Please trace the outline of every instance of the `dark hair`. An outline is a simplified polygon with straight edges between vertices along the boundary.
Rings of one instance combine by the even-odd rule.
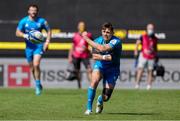
[[[114,29],[111,23],[109,22],[107,22],[102,25],[102,30],[107,29],[107,28],[111,30],[112,32]]]
[[[80,23],[84,23],[86,25],[85,21],[82,21],[82,20],[77,23],[79,24]]]
[[[38,12],[39,10],[39,9],[38,5],[34,4],[30,4],[28,7],[28,11],[30,8],[31,7],[33,7],[37,9]]]

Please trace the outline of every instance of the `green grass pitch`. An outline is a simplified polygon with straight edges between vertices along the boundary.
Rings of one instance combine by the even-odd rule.
[[[100,115],[95,114],[95,107],[93,111],[93,114],[89,116],[85,116],[84,114],[87,97],[86,90],[60,89],[45,89],[41,96],[34,96],[34,89],[8,89],[0,88],[0,120],[180,120],[180,90],[153,90],[149,91],[143,90],[115,90],[110,101],[104,104],[104,111]],[[96,103],[97,95],[101,93],[98,89],[94,105],[94,108]]]

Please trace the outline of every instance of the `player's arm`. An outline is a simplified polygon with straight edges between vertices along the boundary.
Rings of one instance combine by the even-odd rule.
[[[94,42],[94,41],[87,37],[87,33],[83,33],[83,37],[87,42],[89,45],[101,52],[108,51],[112,49],[112,47],[108,44],[106,44],[102,45]]]
[[[112,56],[110,54],[106,55],[96,54],[92,54],[92,58],[95,60],[100,60],[111,61],[112,60]]]
[[[24,35],[24,33],[17,29],[16,32],[16,36],[19,37],[23,37]]]
[[[155,49],[154,47],[156,54],[156,60],[158,63],[158,41],[155,45]]]
[[[44,51],[46,51],[48,50],[48,48],[51,38],[51,30],[48,23],[47,22],[46,20],[44,23],[44,29],[46,30],[47,34],[46,40],[44,44],[44,49],[43,47]]]
[[[47,36],[46,41],[48,43],[50,43],[51,37],[51,32],[50,28],[47,32]]]
[[[87,48],[88,53],[92,53],[92,47],[90,46],[88,46],[88,50]]]
[[[16,31],[16,33],[15,33],[17,37],[20,37],[28,39],[28,34],[26,34],[23,32],[24,26],[24,22],[25,21],[21,20],[18,25]]]
[[[50,43],[51,37],[51,31],[50,28],[47,32],[47,36],[46,40],[44,44],[44,51],[47,51],[49,43]]]
[[[154,35],[157,40],[156,44],[155,45],[155,51],[158,52],[158,37],[155,35],[157,34]]]
[[[21,31],[17,29],[16,32],[16,36],[19,37],[26,38],[27,39],[28,38],[28,34],[26,34]]]
[[[74,47],[74,44],[72,44],[72,46],[69,51],[68,55],[68,59],[69,63],[72,63],[72,55]]]
[[[111,61],[112,60],[112,56],[110,54],[104,55],[101,54],[101,52],[94,48],[92,48],[92,58],[95,60],[100,60]]]
[[[88,45],[88,50],[87,50],[89,54],[93,53],[93,49],[92,46]],[[93,41],[93,37],[91,33],[90,34],[89,39],[90,37]]]
[[[136,42],[134,51],[134,55],[135,57],[138,56],[138,50],[140,43],[141,45],[141,40],[139,38]]]

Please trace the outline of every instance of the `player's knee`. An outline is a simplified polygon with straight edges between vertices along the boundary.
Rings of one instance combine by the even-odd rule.
[[[32,67],[30,67],[31,72],[34,73],[34,68]]]
[[[90,87],[96,88],[99,82],[98,80],[92,80],[90,85],[92,86]]]
[[[91,84],[94,84],[92,85],[97,84],[99,83],[99,80],[95,78],[94,79],[92,75],[92,79]]]
[[[39,68],[39,64],[34,64],[33,67],[34,69],[38,69]]]
[[[92,73],[92,69],[91,68],[87,68],[87,72],[90,73]]]
[[[112,95],[113,89],[104,88],[103,91],[103,101],[106,102],[110,99],[111,95]]]

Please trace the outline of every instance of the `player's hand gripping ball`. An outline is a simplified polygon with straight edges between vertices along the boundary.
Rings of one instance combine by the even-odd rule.
[[[41,32],[36,30],[33,30],[29,32],[29,41],[33,43],[33,44],[37,44],[44,43],[45,42],[45,38]]]

